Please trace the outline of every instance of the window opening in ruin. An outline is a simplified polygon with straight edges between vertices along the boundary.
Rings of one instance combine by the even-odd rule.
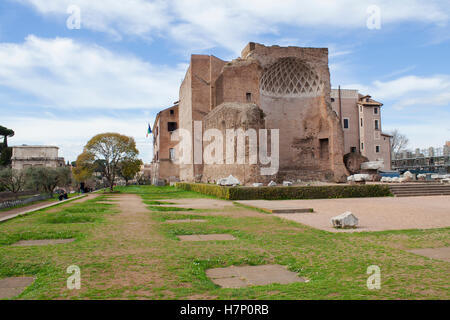
[[[177,130],[177,123],[175,122],[168,122],[168,130],[169,132],[173,132],[173,131]]]
[[[377,153],[381,152],[380,151],[380,146],[377,145],[375,151]]]
[[[351,147],[351,153],[356,153],[357,149],[356,147]]]
[[[375,120],[375,130],[379,130],[379,121],[377,120]]]
[[[364,150],[364,143],[361,143],[361,150]]]
[[[174,109],[170,110],[170,115],[174,115],[174,110],[172,110]]]
[[[251,102],[252,100],[252,94],[247,92],[246,94],[246,98],[247,102]]]
[[[169,159],[173,161],[175,160],[175,150],[174,148],[170,148],[169,151]]]
[[[320,158],[323,160],[328,160],[329,158],[329,144],[328,139],[320,139]]]
[[[361,127],[363,127],[363,119],[362,118],[360,119],[361,123]]]
[[[378,114],[378,108],[375,107],[374,110],[374,114]]]

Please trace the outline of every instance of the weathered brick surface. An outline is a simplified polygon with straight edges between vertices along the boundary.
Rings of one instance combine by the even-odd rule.
[[[210,142],[194,141],[194,121],[203,121],[202,130],[217,129],[225,135],[226,129],[280,129],[280,169],[276,176],[260,176],[260,165],[226,163],[224,145],[224,164],[182,164],[176,168],[167,170],[178,170],[181,181],[214,182],[231,174],[244,183],[290,180],[324,180],[345,181],[345,177],[349,174],[344,164],[343,157],[354,147],[360,150],[359,136],[361,131],[358,126],[359,116],[354,110],[360,98],[357,91],[342,99],[343,110],[341,116],[349,119],[351,129],[343,130],[339,111],[332,99],[328,61],[328,48],[311,48],[267,46],[250,42],[244,49],[240,58],[227,62],[213,56],[203,55],[192,55],[190,65],[180,89],[179,118],[179,126],[192,134],[192,146],[198,145],[204,152]],[[260,118],[248,122],[249,115],[253,114],[255,107],[262,111]],[[376,115],[365,114],[372,124]],[[387,150],[385,144],[380,143],[382,153]],[[194,151],[190,150],[193,159]]]

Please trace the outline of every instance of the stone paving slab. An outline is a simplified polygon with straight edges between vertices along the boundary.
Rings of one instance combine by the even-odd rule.
[[[211,234],[207,235],[179,235],[178,237],[182,242],[191,241],[222,241],[235,240],[237,239],[233,236],[229,234]]]
[[[276,216],[310,226],[319,229],[331,232],[351,232],[374,231],[396,230],[413,229],[426,229],[450,227],[450,196],[423,196],[421,197],[414,197],[396,198],[392,197],[374,198],[321,199],[319,200],[280,200],[272,201],[260,200],[238,201],[239,203],[250,206],[259,207],[263,207],[268,205],[280,208],[285,207],[299,207],[314,208],[315,213],[279,214]],[[352,212],[359,220],[359,227],[355,229],[333,229],[330,219],[348,211]]]
[[[164,204],[159,206],[166,207],[191,208],[194,209],[222,209],[228,206],[234,206],[233,202],[223,200],[209,199],[164,199],[164,201],[170,202],[174,204]]]
[[[226,268],[220,268],[210,269],[206,271],[206,275],[216,284],[224,288],[238,288],[252,286],[266,285],[275,283],[282,284],[286,284],[298,282],[307,282],[309,281],[298,276],[297,273],[289,271],[285,266],[277,265],[263,265],[261,266],[238,266],[240,267],[233,266]]]
[[[11,245],[14,246],[22,246],[20,247],[29,246],[40,246],[53,245],[70,243],[76,240],[74,239],[50,239],[46,240],[22,240],[14,244]]]
[[[180,219],[178,220],[167,220],[164,222],[169,224],[186,223],[190,223],[195,222],[202,223],[207,222],[207,220],[195,219]]]
[[[420,255],[433,259],[441,260],[445,261],[450,262],[450,247],[445,247],[441,248],[429,248],[419,249],[409,250],[407,251],[415,254]]]
[[[5,299],[12,298],[18,295],[23,292],[26,288],[34,282],[35,278],[31,277],[12,277],[10,278],[0,279],[0,299]]]

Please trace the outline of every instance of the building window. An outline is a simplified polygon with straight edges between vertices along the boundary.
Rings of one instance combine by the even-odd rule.
[[[335,98],[331,98],[331,102],[335,102]]]
[[[169,159],[172,161],[176,160],[175,159],[175,150],[174,148],[170,148],[169,151]]]
[[[376,106],[374,109],[374,113],[375,115],[378,114],[378,109]]]
[[[170,110],[170,115],[174,115],[174,110],[172,110],[174,109]]]
[[[246,100],[247,102],[251,102],[252,100],[252,94],[248,92],[246,94]]]
[[[361,143],[361,150],[364,150],[364,143]]]
[[[362,119],[361,117],[360,122],[361,127],[363,127],[363,117]]]
[[[344,118],[343,121],[343,125],[344,129],[349,129],[349,120],[348,118]]]
[[[360,112],[364,111],[363,110],[361,105],[360,108]]]
[[[380,146],[377,145],[375,148],[375,152],[378,153],[380,153]]]
[[[355,147],[351,147],[351,153],[356,153],[357,149],[356,151],[357,148]]]
[[[168,122],[168,130],[169,132],[173,132],[173,131],[177,130],[177,123],[175,122]]]
[[[159,151],[157,151],[156,154],[156,160],[159,160]]]
[[[379,130],[379,120],[375,120],[375,130]]]

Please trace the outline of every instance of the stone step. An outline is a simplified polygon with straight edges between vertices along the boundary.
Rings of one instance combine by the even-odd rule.
[[[313,208],[296,208],[292,209],[266,209],[266,211],[267,211],[274,214],[285,214],[304,213],[310,213],[314,212]]]
[[[450,194],[450,191],[434,191],[426,190],[424,191],[398,191],[394,193],[397,194],[410,194],[414,193],[415,194],[438,194],[436,193],[443,194]]]
[[[416,193],[412,193],[410,194],[397,194],[394,196],[399,197],[405,197],[422,196],[442,196],[449,195],[450,197],[450,193],[432,193],[424,194]]]
[[[420,185],[409,184],[405,185],[390,185],[389,187],[391,191],[394,195],[398,197],[417,196],[425,196],[446,195],[450,195],[450,186],[448,185],[435,184],[429,185],[420,184]]]
[[[428,188],[439,187],[450,188],[450,184],[440,184],[426,185],[420,184],[422,185],[401,184],[392,184],[388,185],[391,187],[404,188]]]
[[[439,188],[435,187],[437,188],[390,188],[390,190],[394,192],[401,191],[450,191],[450,188]]]

